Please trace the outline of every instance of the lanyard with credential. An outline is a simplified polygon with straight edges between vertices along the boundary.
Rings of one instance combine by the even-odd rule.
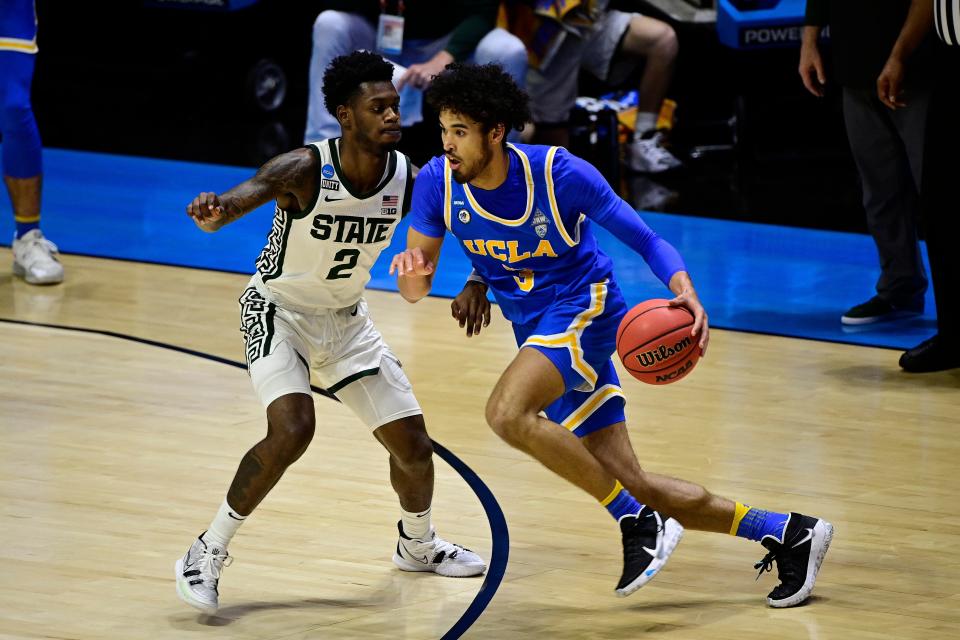
[[[397,0],[397,16],[386,13],[387,4],[386,0],[380,0],[380,11],[377,34],[377,51],[383,54],[397,56],[402,53],[404,22],[403,14],[405,5],[404,0]]]

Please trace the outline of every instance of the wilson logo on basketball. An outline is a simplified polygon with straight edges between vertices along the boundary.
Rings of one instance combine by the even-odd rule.
[[[682,352],[693,343],[690,337],[685,337],[672,347],[661,345],[658,349],[642,352],[635,356],[638,362],[641,367],[650,367],[656,364],[667,360],[678,353]]]

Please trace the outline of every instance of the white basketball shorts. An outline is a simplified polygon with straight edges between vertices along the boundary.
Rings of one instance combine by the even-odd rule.
[[[313,316],[290,311],[268,301],[251,284],[239,299],[248,371],[256,393],[265,408],[281,396],[293,393],[311,394],[311,371],[316,385],[348,407],[371,430],[396,420],[423,413],[400,363],[387,346],[369,316],[366,302],[362,299],[352,307],[325,311]]]

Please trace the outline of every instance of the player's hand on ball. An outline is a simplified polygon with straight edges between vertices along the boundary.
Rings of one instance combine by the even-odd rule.
[[[701,351],[701,358],[705,353],[709,340],[709,332],[708,317],[696,293],[693,289],[685,289],[678,295],[669,301],[670,306],[682,306],[687,308],[694,316],[694,323],[691,333],[694,336],[700,336],[699,346]]]
[[[186,212],[194,221],[197,226],[204,231],[211,232],[218,230],[221,226],[226,216],[226,212],[224,207],[216,193],[204,192],[195,198],[187,207]]]
[[[395,255],[391,262],[389,272],[390,276],[396,273],[400,276],[425,276],[434,273],[434,266],[432,262],[424,258],[422,251],[418,246]]]
[[[487,288],[485,284],[477,282],[467,282],[461,292],[454,299],[451,305],[452,317],[459,322],[459,326],[466,329],[467,338],[480,333],[482,327],[488,326],[491,318],[490,314],[491,304],[486,294]]]

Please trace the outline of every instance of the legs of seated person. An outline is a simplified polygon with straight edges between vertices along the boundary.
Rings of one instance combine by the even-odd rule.
[[[309,74],[309,87],[307,121],[305,133],[305,143],[311,142],[340,135],[340,128],[336,119],[328,112],[324,103],[323,88],[323,72],[335,57],[348,54],[359,49],[373,50],[375,48],[376,30],[363,16],[345,12],[329,10],[320,13],[313,24],[313,42]]]
[[[623,36],[619,52],[628,56],[644,59],[645,65],[639,89],[638,113],[658,113],[669,88],[679,47],[676,35],[672,27],[666,23],[646,16],[635,14],[630,17],[629,27]]]
[[[339,124],[324,106],[322,74],[334,57],[360,49],[374,50],[376,45],[376,28],[364,18],[355,14],[329,10],[319,14],[313,26],[313,46],[310,68],[310,85],[305,143],[340,135]],[[497,62],[523,87],[526,69],[526,51],[521,41],[504,29],[493,29],[479,42],[473,59],[479,63]],[[442,50],[450,39],[449,34],[437,39],[427,40],[404,40],[402,54],[384,57],[404,67],[425,62]],[[408,86],[400,90],[402,126],[408,127],[422,121],[422,91]]]

